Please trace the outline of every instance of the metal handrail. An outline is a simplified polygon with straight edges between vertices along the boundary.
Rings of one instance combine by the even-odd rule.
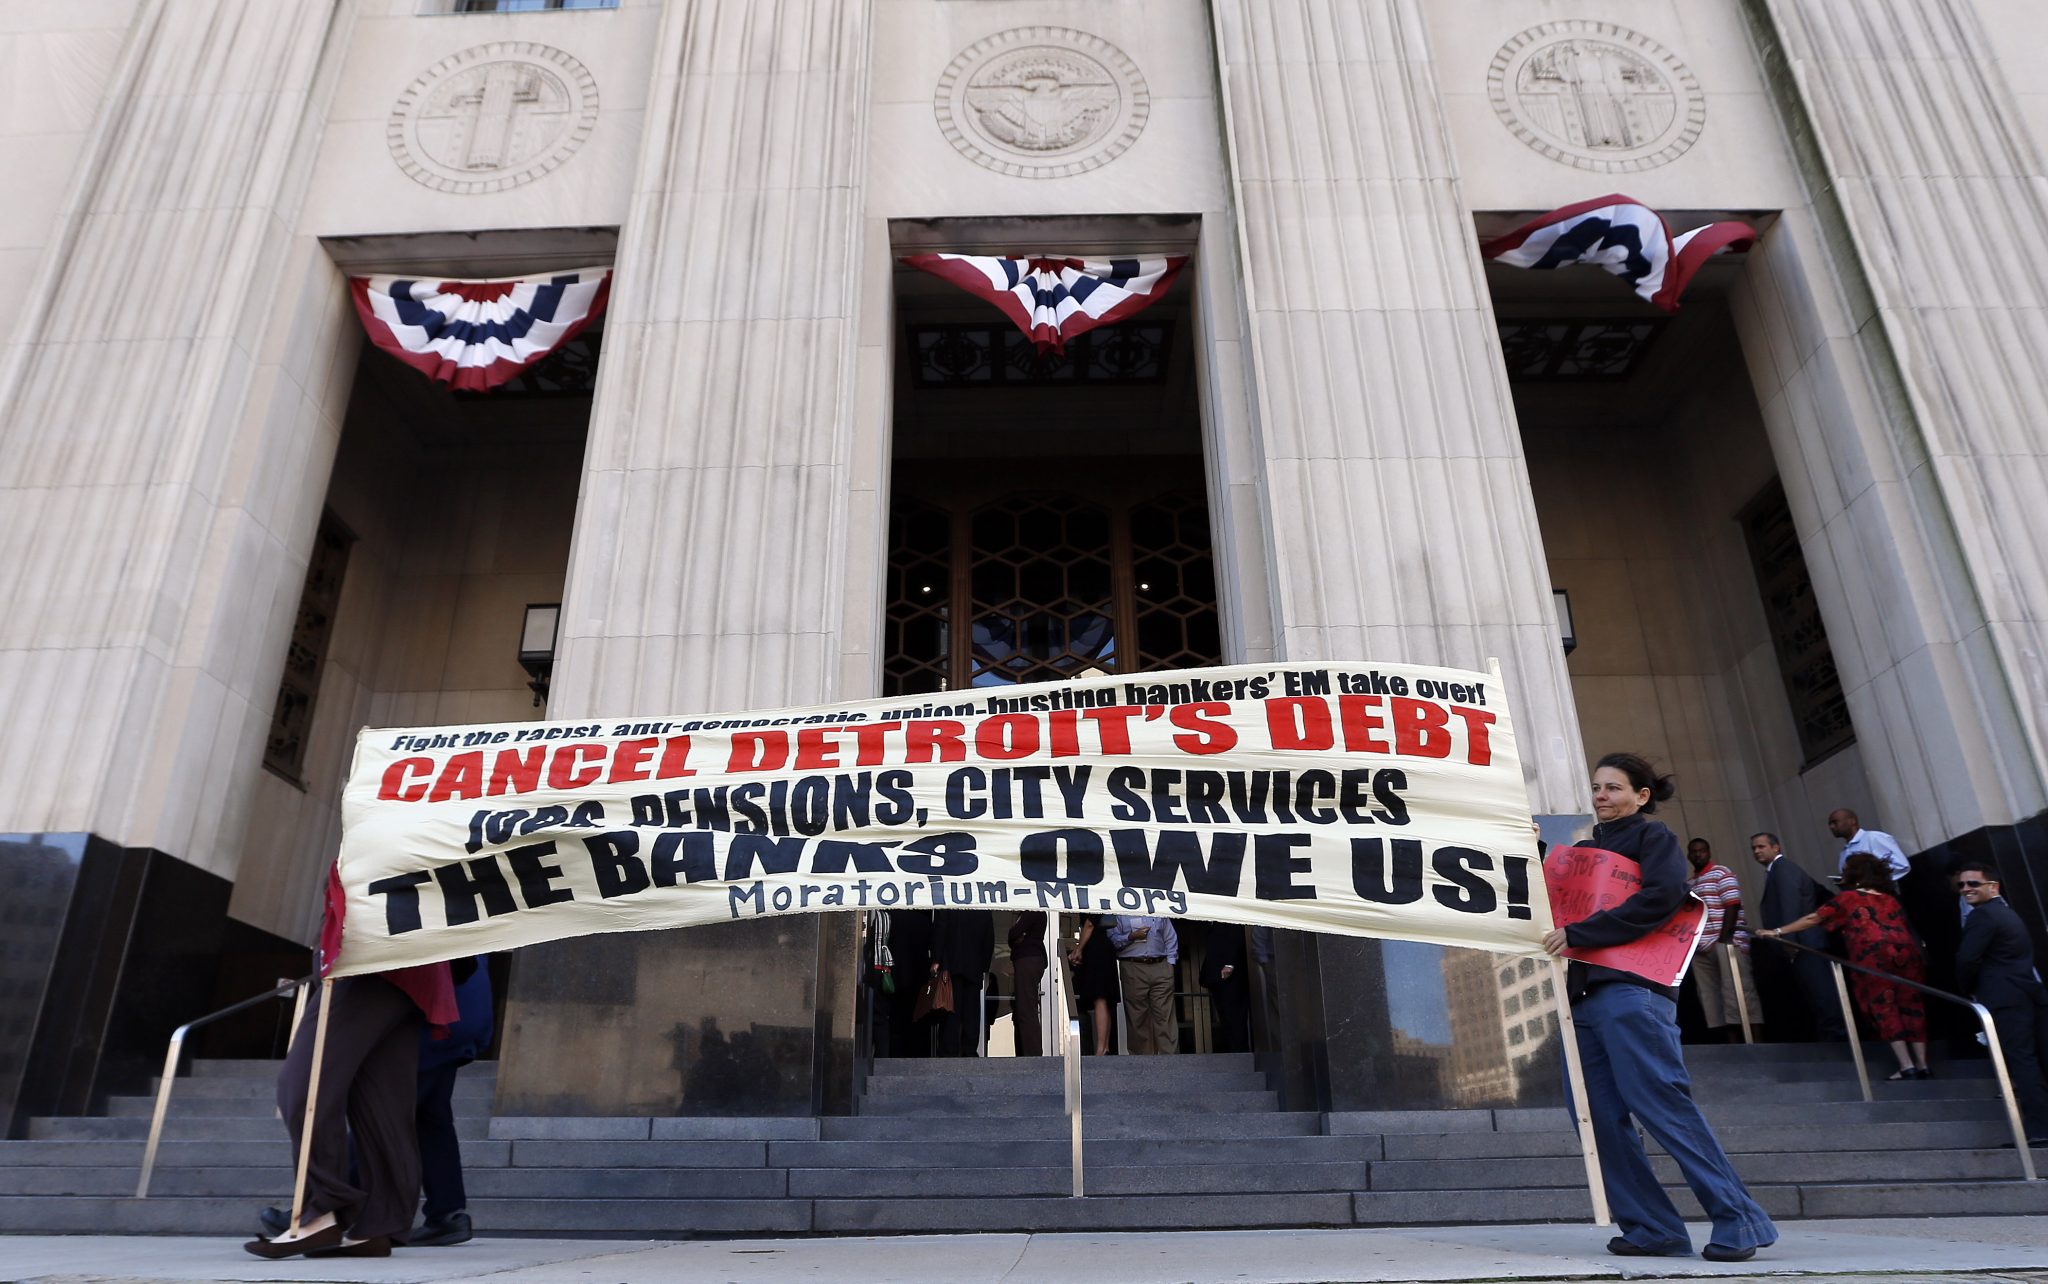
[[[1077,1018],[1067,1021],[1064,1057],[1065,1108],[1070,1120],[1072,1197],[1082,1197],[1084,1193],[1083,1166],[1083,1151],[1084,1141],[1080,1082],[1081,1066],[1080,1047],[1082,1026]]]
[[[1842,969],[1846,968],[1972,1009],[1979,1021],[2026,1181],[2039,1180],[1994,1020],[1987,1008],[1974,1000],[1876,968],[1865,966],[1780,936],[1759,937],[1830,961],[1865,1102],[1874,1100],[1863,1056],[1862,1046]]]
[[[303,1010],[305,989],[317,979],[317,973],[297,980],[284,981],[272,989],[186,1023],[176,1028],[169,1040],[136,1192],[136,1198],[147,1198],[173,1087],[187,1037],[193,1030],[295,992],[299,997],[294,1009],[294,1030],[298,1016]]]

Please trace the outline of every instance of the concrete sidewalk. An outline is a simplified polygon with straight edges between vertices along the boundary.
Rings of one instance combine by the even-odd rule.
[[[388,1259],[264,1262],[242,1252],[237,1242],[211,1238],[0,1236],[0,1278],[10,1281],[316,1281],[325,1284],[411,1284],[488,1279],[495,1284],[665,1284],[678,1280],[742,1284],[1054,1284],[1085,1279],[1130,1284],[1378,1284],[1473,1281],[1748,1279],[1771,1275],[1885,1276],[1888,1284],[1937,1275],[2013,1280],[2048,1271],[2048,1218],[1979,1218],[1832,1220],[1784,1223],[1781,1243],[1746,1264],[1720,1266],[1693,1259],[1620,1259],[1603,1252],[1609,1232],[1577,1224],[1404,1229],[940,1236],[662,1242],[483,1239],[456,1248],[401,1250]],[[1705,1227],[1695,1227],[1695,1242],[1705,1243]]]

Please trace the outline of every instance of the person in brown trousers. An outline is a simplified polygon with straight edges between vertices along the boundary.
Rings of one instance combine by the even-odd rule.
[[[416,1080],[422,1025],[444,1031],[458,1016],[449,964],[444,962],[334,980],[319,1079],[303,1210],[298,1225],[281,1235],[247,1241],[246,1251],[271,1260],[302,1255],[384,1256],[407,1239],[420,1198],[421,1168],[415,1128]],[[324,984],[307,1004],[277,1081],[277,1102],[292,1143],[295,1166],[300,1152],[317,1023],[323,1004]],[[337,869],[330,873],[321,955],[323,976],[333,964],[342,940],[341,888]],[[350,1133],[354,1133],[359,1185],[350,1180]]]

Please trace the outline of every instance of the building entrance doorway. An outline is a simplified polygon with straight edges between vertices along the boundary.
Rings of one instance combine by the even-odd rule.
[[[1041,354],[991,306],[935,278],[900,267],[894,280],[897,338],[881,693],[896,697],[1083,677],[1215,665],[1225,662],[1196,374],[1191,276],[1184,275],[1165,298],[1129,320],[1079,336],[1060,354]],[[864,1047],[873,1057],[1006,1056],[1018,1051],[1018,956],[1034,977],[1031,945],[1012,933],[1016,912],[914,910],[868,916],[862,938]],[[1228,1045],[1200,976],[1209,928],[1184,923],[1175,971],[1173,1019],[1182,1051],[1207,1051]],[[964,1017],[915,1020],[915,996],[934,961],[948,967]],[[1057,916],[1038,939],[1071,997],[1083,976],[1066,962],[1082,926],[1077,916]],[[1120,1019],[1112,1022],[1111,1044],[1128,1046]],[[884,957],[892,975],[888,991],[877,982]],[[1084,1041],[1093,1048],[1092,1021],[1083,1020]]]

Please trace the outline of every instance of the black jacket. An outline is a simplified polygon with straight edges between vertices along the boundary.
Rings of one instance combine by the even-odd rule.
[[[1759,926],[1768,929],[1779,928],[1811,913],[1822,903],[1833,898],[1833,891],[1819,883],[1789,858],[1781,856],[1767,868],[1763,895],[1759,909]],[[1791,935],[1788,939],[1811,948],[1823,950],[1828,949],[1828,932],[1817,926]]]
[[[1682,907],[1688,894],[1689,867],[1677,838],[1667,826],[1638,812],[1616,821],[1597,824],[1586,844],[1630,858],[1638,864],[1642,880],[1638,891],[1621,903],[1566,927],[1566,940],[1574,948],[1601,948],[1630,943],[1661,927]],[[1567,969],[1567,990],[1574,1000],[1602,984],[1633,983],[1676,1000],[1676,990],[1632,974],[1573,960]]]
[[[931,959],[956,978],[975,979],[988,971],[992,961],[994,945],[994,924],[992,910],[962,910],[934,911],[931,944]]]
[[[1209,923],[1204,940],[1205,951],[1199,983],[1212,990],[1228,987],[1248,987],[1249,977],[1246,964],[1245,928],[1239,924],[1225,923]],[[1225,965],[1233,968],[1232,975],[1226,979],[1220,973]]]
[[[1956,978],[1960,988],[1990,1009],[2031,1003],[2044,987],[2035,977],[2032,944],[2024,923],[2001,897],[1976,906],[1965,922],[1956,958]]]

